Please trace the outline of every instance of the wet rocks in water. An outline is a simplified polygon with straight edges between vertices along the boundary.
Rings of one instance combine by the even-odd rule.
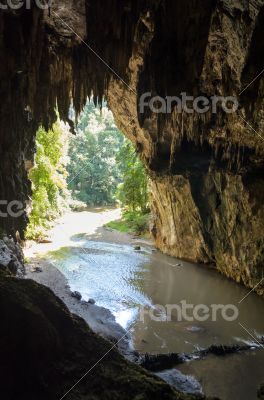
[[[182,264],[181,263],[178,263],[174,264],[168,264],[174,267],[182,267]]]
[[[161,371],[165,369],[169,369],[173,367],[178,364],[182,363],[183,359],[179,354],[175,353],[170,353],[168,354],[160,354],[154,355],[146,354],[140,358],[139,362],[141,366],[150,371]]]
[[[154,374],[156,375],[168,383],[172,386],[173,386],[178,390],[182,392],[184,392],[188,394],[198,395],[202,395],[203,393],[202,388],[200,384],[193,376],[187,375],[182,374],[179,370],[175,369],[170,369],[172,370],[167,370]]]
[[[31,267],[31,272],[34,273],[39,273],[43,272],[43,269],[39,266],[35,265]]]
[[[206,349],[201,351],[200,354],[202,356],[209,355],[207,354],[212,354],[218,356],[225,356],[225,355],[237,353],[241,351],[245,351],[250,350],[250,348],[253,346],[245,345],[229,345],[231,346],[225,345],[211,345],[210,347]]]
[[[76,381],[87,371],[88,365],[95,365],[101,355],[110,353],[112,357],[105,357],[102,369],[98,368],[92,379],[92,384],[89,379],[84,379],[75,387],[74,395],[75,399],[146,399],[187,400],[184,395],[180,395],[164,382],[156,379],[137,366],[127,362],[109,342],[93,332],[82,318],[72,315],[60,299],[56,297],[50,289],[31,280],[6,277],[0,273],[0,304],[1,326],[0,332],[1,354],[0,362],[1,376],[1,398],[11,400],[43,400],[60,399],[70,387],[76,386]]]
[[[138,245],[135,245],[134,248],[135,251],[140,251],[141,249],[142,248]]]
[[[76,300],[81,300],[82,299],[82,295],[79,293],[81,292],[75,291],[71,293],[71,295],[72,297],[78,299]]]
[[[89,301],[83,300],[82,299],[82,304],[86,306],[90,306],[95,304],[96,303],[94,299],[90,298],[92,299],[87,300]],[[100,322],[102,322],[101,320]]]
[[[189,332],[193,333],[204,332],[205,328],[200,326],[193,325],[191,326],[186,327],[186,330]]]

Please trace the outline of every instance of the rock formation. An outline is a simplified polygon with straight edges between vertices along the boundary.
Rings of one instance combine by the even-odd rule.
[[[55,107],[74,132],[74,123],[68,119],[71,103],[78,115],[89,96],[100,104],[105,96],[114,114],[118,126],[134,144],[146,167],[151,181],[152,206],[154,217],[153,233],[158,248],[169,254],[199,262],[212,263],[225,275],[252,288],[258,284],[256,291],[263,293],[262,279],[264,262],[264,135],[263,131],[264,45],[264,0],[95,0],[60,0],[52,2],[50,10],[39,8],[34,1],[22,1],[19,8],[5,7],[8,1],[0,0],[0,92],[2,103],[0,109],[0,234],[23,238],[27,222],[27,207],[31,192],[27,172],[33,161],[35,149],[34,138],[40,123],[49,128],[56,119]],[[71,315],[60,301],[48,290],[32,282],[15,279],[9,275],[22,269],[15,243],[6,239],[1,243],[0,262],[0,296],[1,336],[0,373],[3,384],[0,389],[10,399],[57,399],[98,359],[97,355],[109,350],[110,345],[92,333],[81,320]],[[127,363],[114,351],[92,374],[93,379],[86,379],[68,398],[98,398],[103,393],[103,398],[164,399],[186,398],[139,368]],[[140,108],[140,97],[148,92],[153,96],[180,96],[182,92],[195,97],[235,96],[240,105],[236,112],[228,113],[219,106],[204,113],[179,112],[175,104],[169,113],[155,113],[148,107]],[[10,201],[14,207],[10,214]]]
[[[71,314],[66,307],[49,289],[30,280],[23,280],[5,276],[0,269],[0,314],[1,318],[0,345],[0,359],[1,393],[2,398],[13,400],[19,398],[23,400],[56,400],[61,398],[69,391],[65,399],[121,399],[157,399],[192,400],[194,397],[178,393],[167,384],[136,365],[128,362],[121,356],[111,343],[101,338],[90,330],[85,322],[80,318]],[[82,377],[84,378],[71,390],[70,390]],[[98,362],[102,356],[102,362]]]
[[[16,10],[7,9],[0,11],[1,97],[3,101],[0,112],[0,184],[1,198],[8,202],[15,200],[21,202],[26,211],[17,218],[8,215],[0,221],[1,229],[14,236],[19,232],[22,237],[27,222],[26,205],[30,195],[30,183],[27,178],[27,168],[33,162],[35,132],[40,123],[49,127],[56,118],[54,108],[58,108],[61,118],[73,124],[67,116],[72,102],[78,116],[89,95],[99,103],[106,97],[119,127],[132,141],[145,164],[151,180],[152,206],[154,217],[153,233],[158,248],[169,254],[199,262],[214,263],[222,273],[252,288],[262,279],[264,255],[263,163],[264,159],[263,118],[263,73],[258,76],[264,65],[264,44],[263,40],[264,0],[208,0],[124,0],[121,5],[119,0],[75,1],[53,1],[50,11],[38,8],[32,0],[30,9],[25,6]],[[183,92],[192,96],[236,96],[240,105],[236,112],[226,113],[220,106],[205,113],[180,112],[175,105],[169,113],[154,113],[147,106],[141,113],[140,106],[141,95],[148,92],[153,96],[179,96]],[[260,284],[256,289],[262,294],[264,286]],[[5,213],[6,204],[1,203],[0,210]]]
[[[252,83],[264,66],[263,28],[264,16],[263,1],[239,2],[226,0],[215,2],[195,2],[171,1],[161,2],[157,10],[142,19],[135,36],[140,37],[139,46],[135,46],[129,65],[127,81],[131,90],[115,80],[111,82],[108,94],[109,103],[121,128],[134,143],[148,168],[151,180],[152,207],[155,221],[153,232],[158,248],[171,255],[199,262],[214,263],[219,270],[229,277],[250,287],[254,287],[263,277],[264,214],[263,169],[263,155],[264,145],[262,100],[263,74]],[[193,96],[234,96],[240,102],[236,113],[225,113],[220,107],[217,112],[197,113],[177,112],[176,108],[170,113],[153,113],[147,108],[143,114],[139,114],[139,98],[145,92],[161,96],[180,96],[181,91]],[[263,285],[258,285],[257,291],[263,294]],[[122,102],[117,101],[122,96]]]

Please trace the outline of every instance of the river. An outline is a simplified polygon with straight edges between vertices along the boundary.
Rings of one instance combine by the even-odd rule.
[[[255,400],[258,386],[264,381],[264,350],[258,342],[264,334],[264,322],[263,318],[264,300],[249,290],[227,279],[211,268],[183,261],[161,254],[146,243],[140,243],[140,250],[135,250],[136,240],[129,236],[107,231],[101,226],[106,222],[119,216],[119,211],[72,213],[53,229],[52,245],[43,245],[42,254],[58,268],[68,280],[71,290],[80,292],[84,300],[95,299],[97,305],[106,307],[114,314],[117,322],[131,333],[133,347],[142,354],[146,352],[154,354],[174,352],[191,353],[208,347],[213,344],[224,345],[250,343],[255,345],[255,349],[246,352],[221,357],[209,356],[204,359],[185,363],[177,367],[181,372],[195,376],[201,384],[206,395],[218,397],[223,400]],[[210,318],[193,318],[193,309],[197,304],[205,308]],[[183,304],[189,305],[188,318],[180,318],[179,307]],[[226,314],[218,311],[213,318],[213,305],[226,306]],[[175,307],[170,316],[167,309],[171,304]]]

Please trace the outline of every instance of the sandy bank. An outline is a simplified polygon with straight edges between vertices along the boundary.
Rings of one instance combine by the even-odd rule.
[[[75,235],[84,234],[88,240],[98,241],[121,244],[140,244],[140,239],[136,238],[129,234],[119,232],[102,227],[106,223],[120,218],[120,209],[91,209],[91,211],[78,212],[78,213],[71,212],[66,214],[61,218],[57,222],[48,234],[51,243],[28,243],[25,249],[25,255],[28,262],[26,265],[26,278],[31,279],[50,288],[67,306],[72,313],[76,314],[84,319],[92,330],[107,339],[114,343],[118,343],[117,347],[124,355],[133,360],[133,350],[131,346],[130,334],[115,321],[115,318],[109,310],[103,307],[80,300],[73,297],[66,277],[51,263],[45,259],[45,254],[50,251],[56,250],[67,245],[72,244],[72,240]],[[34,272],[35,266],[40,267],[42,272]],[[145,240],[142,244],[146,245]],[[151,245],[150,240],[147,244]]]

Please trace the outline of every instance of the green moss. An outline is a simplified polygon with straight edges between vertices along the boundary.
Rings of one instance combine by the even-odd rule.
[[[130,233],[139,235],[144,236],[148,235],[149,231],[149,224],[150,214],[143,214],[136,212],[124,212],[121,220],[112,221],[106,224],[105,226],[119,231],[122,232]]]
[[[121,219],[120,220],[108,222],[105,226],[106,226],[112,229],[117,230],[121,232],[131,232],[131,228],[125,220]]]

